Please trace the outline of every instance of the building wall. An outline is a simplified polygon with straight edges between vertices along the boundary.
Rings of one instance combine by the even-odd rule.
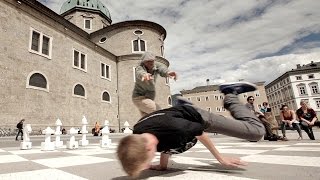
[[[137,39],[139,37],[132,32],[139,30],[143,31],[143,33],[144,34],[140,35],[140,38],[146,42],[146,50],[151,52],[155,54],[157,56],[161,56],[161,52],[160,49],[161,45],[161,41],[159,40],[160,34],[159,32],[153,29],[147,27],[139,26],[131,26],[127,27],[124,27],[113,30],[106,33],[93,38],[92,41],[95,42],[105,49],[106,49],[117,56],[125,55],[134,53],[139,54],[141,54],[141,52],[133,52],[133,51],[132,41]],[[98,42],[104,37],[108,39],[103,43]]]
[[[319,92],[320,76],[319,72],[317,73],[307,73],[299,75],[291,76],[290,77],[292,84],[294,94],[295,98],[295,104],[296,102],[298,109],[300,106],[300,102],[301,100],[305,100],[308,101],[309,106],[313,108],[316,111],[320,111],[320,106],[319,102],[318,102],[318,106],[316,101],[319,101],[320,101],[320,90]],[[302,85],[305,85],[305,88],[306,94],[304,95],[299,92],[299,88],[298,87]],[[318,93],[313,93],[312,88],[311,90],[311,85],[317,85],[318,89]],[[311,74],[315,75],[314,76],[314,78],[311,78],[307,77]],[[301,80],[297,80],[297,76],[301,76]]]
[[[211,111],[211,112],[220,114],[226,116],[231,116],[229,112],[225,109],[224,110],[223,105],[224,95],[218,90],[214,91],[211,91],[194,93],[182,94],[182,96],[188,99],[197,106],[203,109],[209,110],[210,107]],[[243,104],[247,103],[247,97],[252,96],[256,99],[254,103],[256,110],[259,110],[262,105],[263,102],[267,102],[267,100],[265,90],[263,85],[259,85],[257,91],[245,93],[238,95],[239,99]]]
[[[105,19],[105,18],[98,14],[86,12],[84,11],[75,11],[64,17],[72,23],[74,24],[88,33],[90,33],[94,32],[103,28],[104,22],[108,25],[110,25]],[[84,26],[85,22],[84,19],[92,19],[92,25],[91,29],[85,29]]]
[[[293,75],[287,75],[279,78],[274,82],[268,86],[267,91],[267,95],[271,105],[273,111],[275,112],[275,116],[279,119],[280,111],[281,106],[284,104],[288,105],[290,109],[297,110],[300,106],[300,100],[304,100],[308,101],[309,106],[319,113],[320,111],[320,92],[319,88],[320,80],[320,76],[319,71],[316,71],[312,73],[298,73]],[[301,94],[298,86],[305,85],[306,94]],[[310,85],[316,85],[319,93],[313,93]],[[315,77],[309,78],[311,74]],[[302,78],[297,80],[297,77]]]
[[[0,52],[0,66],[1,78],[0,85],[2,88],[0,92],[1,97],[0,120],[1,124],[9,126],[14,126],[21,118],[25,118],[27,123],[41,127],[55,124],[56,118],[60,118],[64,126],[76,126],[80,127],[81,123],[82,115],[86,116],[90,125],[97,121],[103,122],[107,118],[112,126],[117,126],[117,107],[118,103],[117,96],[117,80],[116,61],[115,56],[100,53],[86,43],[83,43],[84,39],[72,33],[74,36],[69,36],[70,31],[64,33],[62,25],[23,5],[17,8],[9,4],[5,1],[0,1],[1,12],[0,19],[1,26],[0,31],[1,34],[0,39],[1,43]],[[30,32],[31,27],[53,38],[52,41],[52,57],[49,59],[45,57],[29,52]],[[49,85],[49,91],[38,90],[27,88],[27,78],[33,72],[39,72],[45,76]],[[87,72],[81,71],[72,67],[73,59],[73,48],[87,54]],[[100,78],[100,62],[103,62],[111,66],[111,81]],[[86,99],[72,96],[73,86],[77,83],[82,84],[86,91]],[[109,91],[111,98],[111,103],[101,102],[101,95],[104,90]]]

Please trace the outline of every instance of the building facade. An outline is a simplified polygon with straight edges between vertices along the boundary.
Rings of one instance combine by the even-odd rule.
[[[92,127],[96,121],[102,124],[107,119],[110,123],[111,128],[118,130],[122,128],[125,121],[132,125],[141,117],[131,100],[131,95],[135,80],[135,68],[140,62],[141,54],[148,50],[157,55],[157,61],[169,67],[169,61],[165,59],[163,49],[166,32],[162,26],[156,23],[142,20],[125,21],[113,24],[108,9],[98,0],[67,0],[61,8],[61,16],[35,0],[5,0],[0,2],[0,21],[1,25],[0,48],[0,74],[1,95],[0,126],[5,127],[14,127],[17,122],[23,118],[36,129],[54,125],[55,121],[59,118],[65,127],[75,126],[79,128],[84,114]],[[156,100],[163,109],[169,105],[170,90],[168,79],[158,78]]]
[[[230,114],[223,106],[224,94],[219,91],[219,86],[217,85],[209,85],[205,86],[202,86],[196,87],[190,90],[185,90],[181,91],[181,95],[189,100],[197,106],[208,111],[226,116],[230,116]],[[262,106],[263,102],[267,102],[267,99],[265,90],[264,86],[264,82],[256,82],[258,83],[253,83],[257,85],[257,90],[252,92],[245,93],[238,95],[239,99],[243,104],[247,103],[247,98],[252,95],[255,99],[254,103],[255,107],[256,110],[260,110]]]
[[[311,63],[301,66],[299,63],[296,68],[291,70],[285,73],[266,85],[266,89],[267,97],[270,103],[270,107],[271,107],[274,113],[276,118],[279,119],[281,105],[286,104],[290,109],[297,110],[300,106],[300,101],[303,100],[307,101],[310,107],[313,108],[319,115],[320,109],[320,92],[319,88],[320,78],[320,63],[311,61]]]

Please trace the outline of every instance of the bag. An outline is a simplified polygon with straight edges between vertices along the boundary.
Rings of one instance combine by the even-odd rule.
[[[22,123],[19,122],[16,126],[18,129],[22,129]]]

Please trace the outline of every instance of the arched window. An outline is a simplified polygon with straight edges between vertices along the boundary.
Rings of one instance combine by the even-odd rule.
[[[35,87],[47,89],[47,82],[46,78],[41,74],[39,73],[35,73],[31,75],[29,79],[29,86],[33,86]]]
[[[105,91],[106,92],[103,92],[102,96],[102,100],[105,101],[110,102],[110,97],[109,93]]]
[[[146,50],[146,43],[145,41],[141,39],[136,39],[138,40],[133,40],[132,43],[132,48],[133,52],[145,52]]]
[[[84,87],[80,84],[76,84],[78,85],[75,85],[73,93],[74,93],[74,95],[82,96],[85,97],[85,91]]]

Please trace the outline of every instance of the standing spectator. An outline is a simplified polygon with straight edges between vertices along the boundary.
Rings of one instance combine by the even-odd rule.
[[[282,121],[281,128],[283,136],[283,139],[287,141],[286,135],[285,130],[286,132],[286,126],[288,126],[296,129],[299,135],[298,141],[299,140],[303,139],[300,126],[298,121],[296,119],[296,115],[294,111],[289,109],[287,105],[282,105],[280,115],[281,123]]]
[[[317,126],[320,127],[320,123],[317,118],[315,111],[310,107],[309,108],[307,104],[305,101],[301,100],[300,105],[301,106],[296,112],[297,115],[303,130],[305,131],[311,140],[315,140],[315,139],[312,128],[313,126]]]
[[[136,67],[136,74],[135,72],[136,80],[132,97],[133,102],[135,105],[139,110],[142,116],[144,116],[152,112],[160,109],[159,105],[158,105],[154,102],[155,96],[155,85],[157,76],[159,75],[163,77],[172,77],[176,80],[177,76],[176,72],[170,72],[167,68],[167,67],[158,62],[155,62],[156,56],[149,52],[145,52],[142,56],[140,65]]]
[[[23,140],[23,130],[22,132],[23,128],[23,124],[25,120],[26,119],[21,119],[20,122],[15,126],[18,128],[18,132],[16,136],[16,141],[18,141],[18,137],[21,132],[21,140]]]
[[[264,125],[266,132],[264,139],[265,140],[273,141],[277,141],[277,140],[282,138],[272,132],[272,130],[270,122],[268,122],[263,113],[259,111],[256,111],[254,105],[254,98],[253,96],[249,96],[247,99],[246,107],[259,118],[263,125]]]

